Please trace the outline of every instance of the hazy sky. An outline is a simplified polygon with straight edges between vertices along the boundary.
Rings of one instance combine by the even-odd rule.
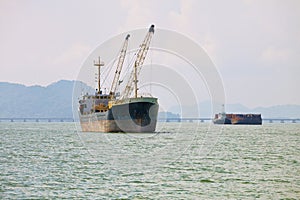
[[[30,0],[19,1],[9,0],[0,0],[0,81],[19,83],[27,85],[47,85],[61,79],[76,80],[81,65],[90,52],[101,43],[122,32],[140,28],[146,28],[153,23],[157,28],[174,30],[189,37],[200,45],[204,47],[218,68],[224,83],[227,103],[241,103],[250,107],[267,106],[282,104],[300,104],[300,0],[293,0],[269,0],[234,0],[222,1],[160,0],[144,1],[137,0],[103,1],[99,0],[95,1],[57,0],[46,1]]]

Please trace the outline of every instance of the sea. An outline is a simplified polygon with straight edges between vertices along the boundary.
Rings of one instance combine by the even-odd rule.
[[[79,125],[75,122],[0,122],[0,199],[300,199],[300,123],[266,123],[262,125],[214,125],[210,123],[186,122],[180,122],[158,123],[157,132],[144,134],[138,133],[81,133]]]

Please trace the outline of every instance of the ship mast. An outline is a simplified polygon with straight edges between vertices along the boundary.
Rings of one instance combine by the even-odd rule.
[[[100,74],[101,76],[100,70],[101,66],[105,66],[104,65],[103,61],[102,64],[99,56],[98,58],[98,62],[97,64],[94,60],[94,66],[98,67],[98,94],[100,94],[100,88],[101,90],[100,83]]]

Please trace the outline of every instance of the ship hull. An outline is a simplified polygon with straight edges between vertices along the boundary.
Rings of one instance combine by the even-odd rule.
[[[113,105],[107,112],[101,113],[98,112],[85,115],[80,115],[80,121],[83,132],[128,132],[137,133],[154,132],[156,127],[158,110],[159,107],[156,98],[133,98]]]
[[[262,125],[262,119],[260,114],[226,114],[226,116],[219,117],[217,114],[215,118],[213,121],[214,124],[224,124],[241,125]]]
[[[213,122],[215,124],[231,124],[231,120],[230,120],[227,118],[223,119],[214,119]]]

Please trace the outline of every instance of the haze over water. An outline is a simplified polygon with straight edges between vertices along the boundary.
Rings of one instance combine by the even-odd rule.
[[[300,155],[300,124],[265,124],[261,126],[224,126],[221,130],[220,126],[211,126],[207,123],[200,124],[194,123],[173,123],[159,124],[159,134],[121,134],[77,133],[74,123],[9,123],[1,122],[0,126],[1,142],[1,165],[0,178],[1,182],[0,195],[1,199],[70,199],[74,198],[91,199],[252,199],[298,199],[300,195],[299,159]]]

